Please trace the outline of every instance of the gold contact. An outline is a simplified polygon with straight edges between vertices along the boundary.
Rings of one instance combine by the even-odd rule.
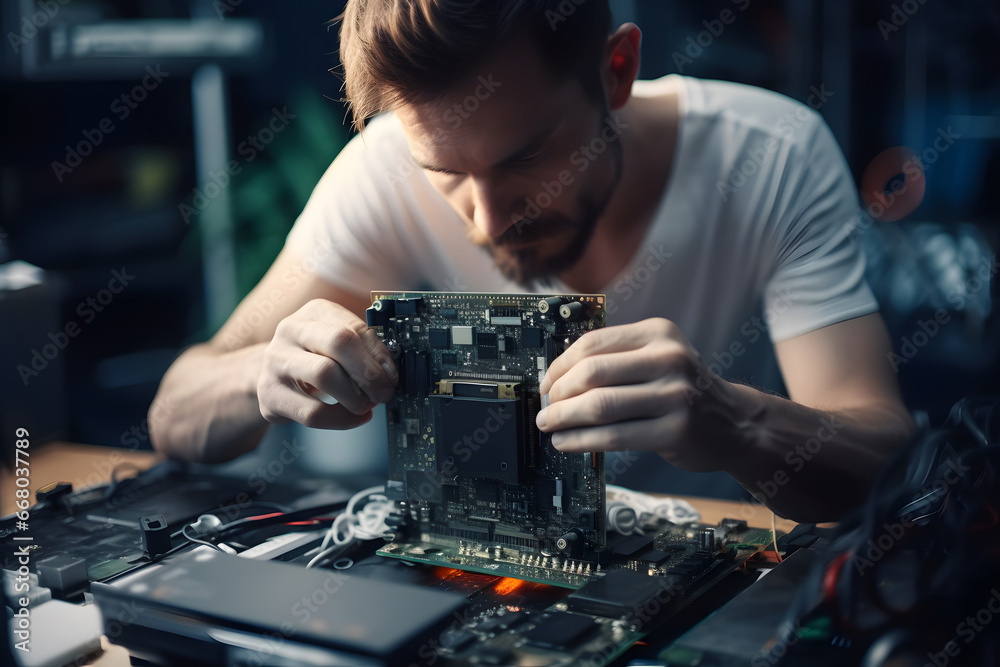
[[[508,383],[484,381],[452,380],[442,380],[437,382],[438,394],[452,396],[456,395],[456,385],[459,389],[457,395],[470,397],[477,395],[490,398],[505,399],[518,399],[517,393],[520,383]]]

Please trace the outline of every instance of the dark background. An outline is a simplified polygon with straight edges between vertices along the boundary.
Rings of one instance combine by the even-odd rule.
[[[165,368],[185,346],[206,339],[266,270],[321,174],[349,138],[336,75],[337,29],[327,23],[342,10],[343,2],[236,0],[181,2],[3,0],[0,87],[3,118],[0,167],[0,262],[22,259],[46,270],[41,286],[0,292],[0,422],[5,430],[28,423],[37,425],[35,435],[92,443],[147,448],[145,413]],[[644,31],[642,78],[674,73],[760,85],[805,102],[821,86],[833,94],[820,110],[839,141],[858,182],[872,159],[887,148],[905,145],[920,153],[946,128],[962,136],[926,169],[927,192],[920,207],[899,222],[874,222],[857,236],[869,255],[869,276],[902,359],[900,378],[908,404],[938,421],[955,398],[997,390],[998,329],[994,280],[974,281],[975,272],[998,246],[997,183],[1000,177],[1000,11],[992,1],[785,0],[613,1],[617,20],[635,20]],[[202,18],[213,39],[184,55],[148,52],[155,38],[133,40],[134,57],[77,57],[64,45],[78,27],[122,20]],[[240,164],[217,198],[199,159],[213,142]],[[295,116],[250,162],[238,147],[285,109]],[[155,65],[168,73],[124,119],[114,101],[133,89]],[[87,320],[87,298],[99,298],[117,269],[135,277]],[[244,52],[223,53],[233,27],[259,29],[263,39]],[[73,171],[56,174],[52,162],[68,163],[68,150],[89,137],[102,139]],[[929,337],[917,333],[941,309],[949,321]],[[229,121],[198,136],[196,114]],[[717,36],[705,32],[726,9],[736,17]],[[215,223],[190,213],[205,196]],[[23,376],[37,350],[43,370]],[[113,132],[93,134],[105,117],[113,122]],[[80,334],[62,340],[59,335],[73,321]],[[43,347],[64,343],[50,360]],[[907,340],[917,353],[905,356]]]

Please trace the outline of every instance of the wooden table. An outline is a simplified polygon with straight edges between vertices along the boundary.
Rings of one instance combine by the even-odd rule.
[[[162,460],[161,456],[153,452],[122,449],[62,442],[32,445],[29,450],[30,472],[28,488],[33,502],[35,490],[52,482],[71,482],[76,489],[108,483],[116,466],[128,464],[144,469]],[[762,505],[695,497],[683,497],[700,512],[705,523],[716,524],[724,518],[746,519],[749,525],[757,527],[770,527],[771,513]],[[123,648],[110,643],[102,636],[103,653],[87,664],[105,667],[130,667],[129,653]],[[14,492],[14,472],[4,469],[0,473],[0,515],[6,515],[16,510]],[[775,524],[780,531],[790,531],[797,523],[779,517]]]

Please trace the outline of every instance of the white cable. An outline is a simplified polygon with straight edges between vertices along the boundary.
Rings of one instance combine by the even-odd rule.
[[[360,491],[351,498],[344,512],[337,516],[321,543],[319,553],[308,562],[306,568],[311,567],[320,562],[331,554],[350,544],[357,539],[374,539],[380,537],[388,528],[386,521],[392,510],[392,504],[384,495],[384,486],[375,486]],[[356,510],[356,506],[365,498],[369,499]]]
[[[633,508],[640,517],[645,513],[665,518],[674,523],[679,524],[691,523],[701,519],[700,513],[689,503],[681,499],[666,497],[656,497],[609,483],[606,487],[606,496],[609,501],[621,501]]]

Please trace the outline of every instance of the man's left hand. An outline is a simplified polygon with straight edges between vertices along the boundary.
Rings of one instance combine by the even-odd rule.
[[[552,433],[552,444],[562,452],[652,450],[682,469],[700,472],[722,470],[728,457],[739,456],[750,433],[745,426],[754,410],[747,404],[753,393],[726,381],[711,371],[673,322],[659,317],[632,324],[605,328],[585,334],[551,364],[540,387],[540,394],[548,393],[552,404],[538,415],[536,422],[541,431]]]

